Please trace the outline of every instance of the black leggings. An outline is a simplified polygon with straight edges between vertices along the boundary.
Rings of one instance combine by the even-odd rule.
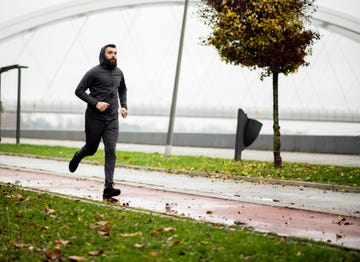
[[[113,183],[114,172],[116,160],[116,145],[118,137],[119,125],[118,118],[116,117],[110,120],[101,120],[95,117],[91,112],[87,111],[85,115],[85,125],[86,143],[78,153],[78,157],[81,159],[87,156],[95,155],[102,137],[104,145],[105,153],[105,163],[104,167],[105,177],[105,188],[112,187]]]

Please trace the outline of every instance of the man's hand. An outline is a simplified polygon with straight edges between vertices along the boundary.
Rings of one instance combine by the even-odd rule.
[[[123,118],[125,119],[127,117],[128,113],[126,108],[122,107],[120,110],[120,112]]]
[[[105,102],[98,102],[96,105],[96,107],[99,111],[104,112],[109,106],[109,104]]]

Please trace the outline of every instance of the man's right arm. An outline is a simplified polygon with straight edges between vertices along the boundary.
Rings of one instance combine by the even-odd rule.
[[[77,87],[75,91],[75,95],[85,102],[95,107],[98,102],[96,99],[89,95],[86,91],[90,88],[91,84],[91,73],[89,72],[87,72],[81,80]]]

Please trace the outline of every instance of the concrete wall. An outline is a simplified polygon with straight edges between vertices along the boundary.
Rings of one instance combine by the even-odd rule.
[[[356,136],[312,136],[290,135],[281,135],[281,151],[298,152],[330,153],[337,154],[360,154],[360,137]],[[178,146],[210,147],[221,148],[235,148],[235,134],[209,134],[187,133],[175,133],[173,139],[173,145]],[[22,138],[48,139],[65,140],[84,140],[84,132],[80,131],[25,130],[21,130],[21,134],[20,143]],[[147,144],[158,145],[165,145],[166,141],[166,133],[128,132],[120,132],[118,142],[123,143]],[[254,143],[248,149],[273,151],[273,135],[260,135]],[[16,137],[16,130],[1,130],[1,136],[6,137]]]

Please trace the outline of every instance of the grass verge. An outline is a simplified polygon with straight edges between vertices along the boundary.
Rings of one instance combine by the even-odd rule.
[[[275,169],[272,162],[248,161],[236,161],[229,159],[214,158],[198,156],[175,156],[165,157],[161,154],[157,153],[125,152],[117,151],[117,164],[133,165],[149,167],[161,168],[175,172],[187,171],[204,172],[215,178],[219,175],[225,175],[230,179],[238,175],[249,177],[267,179],[279,179],[327,184],[356,187],[360,187],[360,168],[352,167],[345,167],[330,165],[319,165],[303,163],[295,163],[283,162],[283,169]],[[1,144],[0,152],[7,153],[31,155],[45,157],[70,159],[77,149],[68,147],[19,144]],[[103,163],[104,159],[104,150],[98,150],[96,154],[86,159],[95,163]]]
[[[35,192],[19,187],[0,183],[0,232],[0,261],[44,261],[48,260],[57,261],[328,261],[359,261],[360,254],[359,250],[348,250],[337,246],[295,238],[282,237],[272,234],[263,234],[251,232],[247,228],[236,226],[227,227],[214,224],[196,222],[187,218],[177,218],[142,212],[136,212],[128,208],[107,204],[103,205],[81,201],[77,199],[64,198],[46,193]]]

